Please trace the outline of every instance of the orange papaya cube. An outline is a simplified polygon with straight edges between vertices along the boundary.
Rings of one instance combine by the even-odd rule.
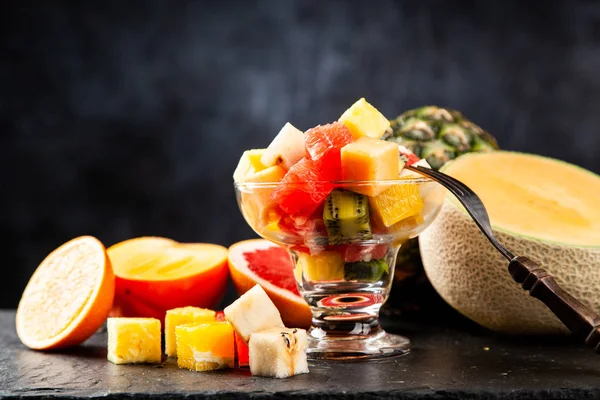
[[[197,307],[187,306],[189,307],[182,307],[169,310],[166,312],[165,323],[165,352],[168,357],[177,357],[175,328],[180,325],[185,324],[204,322],[210,322],[215,320],[215,311]]]
[[[365,136],[352,143],[345,146],[341,149],[342,173],[342,181],[374,181],[398,179],[400,172],[398,158],[399,160],[399,152],[398,145],[394,143],[382,140],[370,138]],[[376,196],[390,186],[388,185],[368,184],[366,185],[358,185],[350,190],[369,196]]]
[[[177,352],[177,363],[179,368],[188,369],[194,371],[208,371],[229,368],[233,368],[234,364],[234,331],[232,325],[227,322],[214,321],[210,323],[206,323],[188,324],[180,325],[175,328]]]

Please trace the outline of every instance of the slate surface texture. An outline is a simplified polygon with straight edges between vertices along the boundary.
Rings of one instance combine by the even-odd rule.
[[[152,399],[159,398],[183,399],[208,398],[214,399],[275,398],[353,399],[397,398],[402,399],[523,399],[546,398],[579,399],[600,397],[600,357],[585,347],[574,344],[569,338],[520,340],[498,337],[476,329],[467,331],[427,326],[417,326],[388,321],[386,328],[390,331],[402,332],[413,339],[413,352],[408,356],[376,362],[310,362],[310,373],[283,380],[252,377],[247,369],[208,373],[197,373],[179,369],[170,360],[159,366],[116,366],[106,360],[106,334],[100,332],[78,349],[60,353],[45,353],[28,350],[18,341],[14,326],[14,311],[0,311],[0,398],[106,398]]]

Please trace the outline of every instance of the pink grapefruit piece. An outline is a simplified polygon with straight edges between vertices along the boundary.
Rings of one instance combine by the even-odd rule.
[[[280,312],[283,322],[287,327],[308,328],[311,324],[312,315],[308,305],[299,294],[295,281],[292,262],[286,250],[266,240],[260,239],[250,239],[233,244],[228,251],[228,261],[231,277],[238,294],[241,295],[257,284],[263,288]]]

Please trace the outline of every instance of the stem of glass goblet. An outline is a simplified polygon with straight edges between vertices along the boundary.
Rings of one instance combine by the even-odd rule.
[[[369,335],[382,331],[379,325],[379,312],[383,304],[388,298],[393,278],[396,259],[400,246],[392,243],[384,244],[368,241],[356,245],[363,260],[353,261],[352,267],[359,268],[362,264],[366,269],[373,255],[386,262],[387,270],[378,279],[352,279],[347,269],[350,263],[345,262],[343,272],[336,266],[321,265],[321,268],[332,268],[330,272],[316,271],[311,271],[312,277],[301,263],[310,258],[293,250],[289,250],[291,258],[295,266],[295,277],[299,292],[312,309],[312,325],[311,334],[315,339],[318,335],[335,336],[348,338]],[[329,252],[340,251],[338,246],[331,246],[324,251]],[[320,280],[313,275],[329,278]],[[347,252],[340,256],[348,256]]]

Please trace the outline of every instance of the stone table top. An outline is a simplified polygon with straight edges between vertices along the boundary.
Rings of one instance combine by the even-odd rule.
[[[308,398],[321,399],[384,398],[417,399],[463,399],[600,398],[600,357],[584,346],[576,344],[569,338],[542,339],[538,338],[519,339],[502,337],[473,327],[463,329],[387,321],[384,325],[388,331],[402,333],[413,340],[412,354],[399,358],[364,362],[336,362],[310,361],[310,374],[285,379],[253,378],[247,369],[199,373],[179,369],[171,360],[158,366],[138,365],[114,365],[106,360],[106,333],[100,332],[79,348],[57,353],[47,353],[28,350],[17,338],[14,325],[14,310],[0,311],[0,398],[88,398],[92,397],[142,399],[167,398],[177,399],[208,398]]]

